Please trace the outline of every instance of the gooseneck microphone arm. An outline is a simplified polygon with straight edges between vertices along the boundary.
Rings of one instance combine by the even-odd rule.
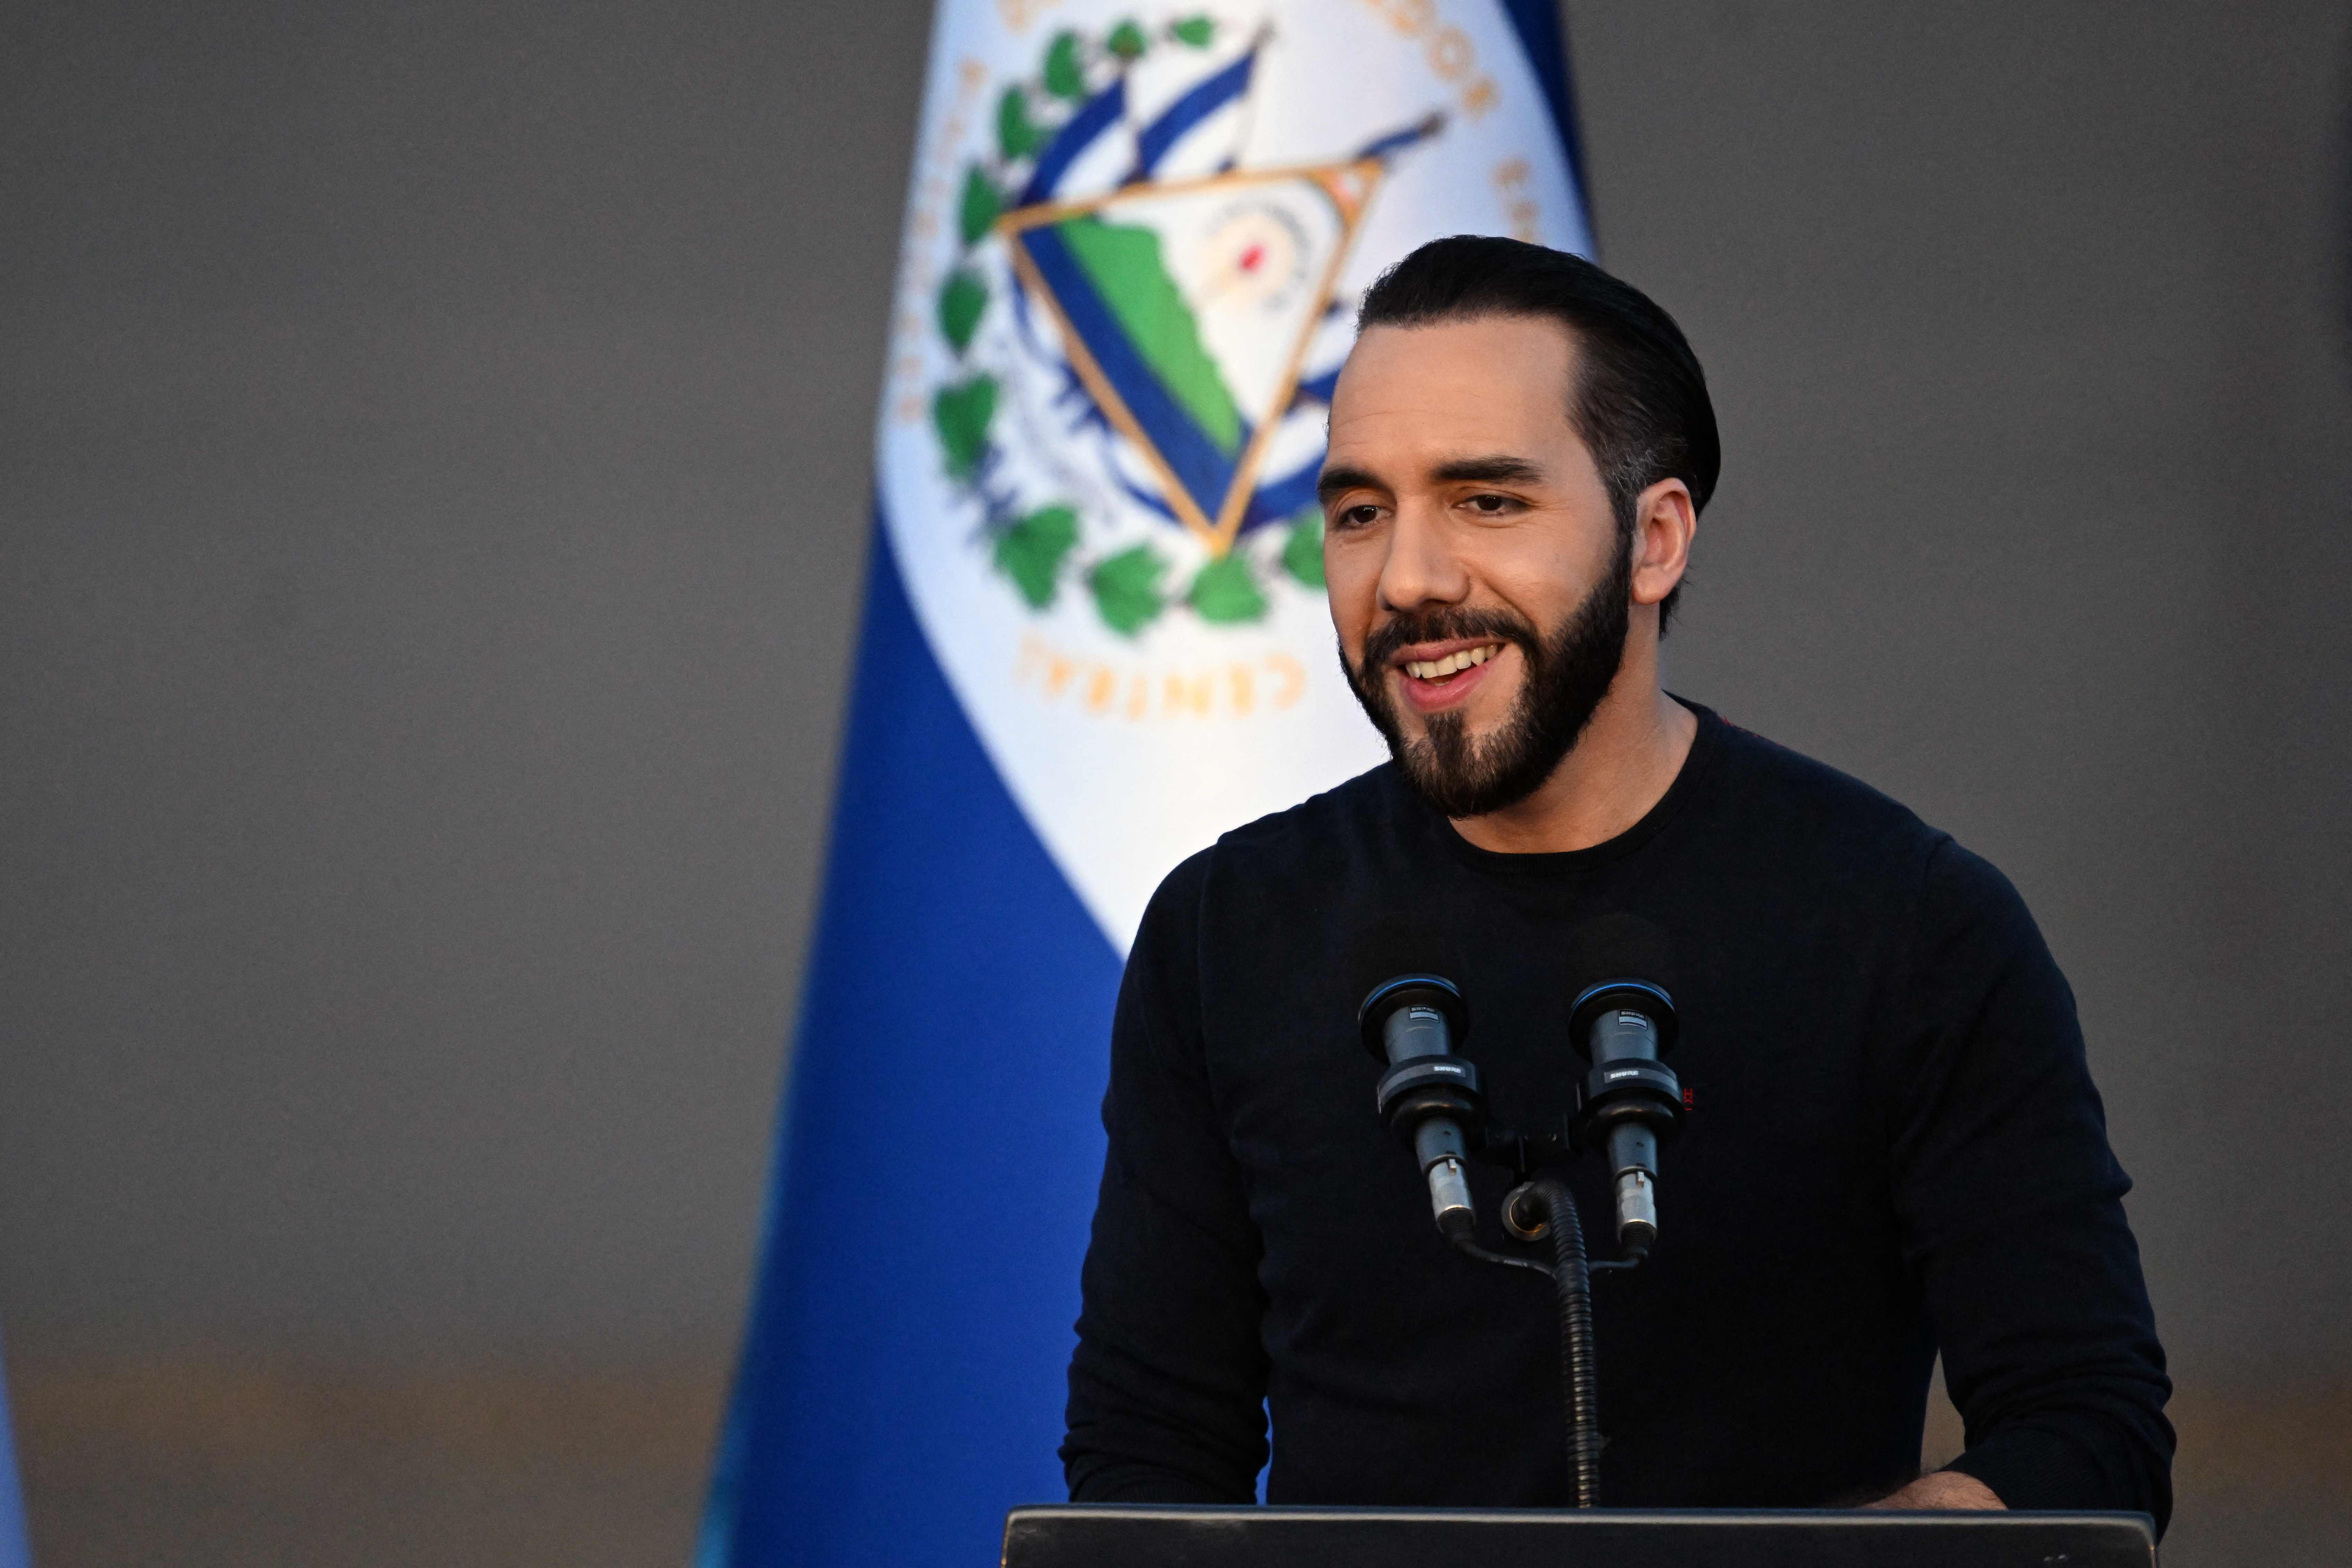
[[[1540,1237],[1548,1233],[1553,1244],[1554,1263],[1550,1270],[1559,1303],[1562,1396],[1568,1464],[1575,1508],[1593,1508],[1599,1504],[1598,1380],[1593,1344],[1591,1286],[1580,1217],[1570,1190],[1556,1174],[1546,1173],[1517,1189],[1507,1201],[1507,1217],[1515,1220],[1514,1227]]]

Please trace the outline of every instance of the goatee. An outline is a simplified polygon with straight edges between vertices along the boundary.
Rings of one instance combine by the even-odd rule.
[[[1401,615],[1370,635],[1360,666],[1340,659],[1350,688],[1386,742],[1407,783],[1430,805],[1453,819],[1479,816],[1515,805],[1540,787],[1575,744],[1612,682],[1622,663],[1630,619],[1631,538],[1622,532],[1610,570],[1548,638],[1523,617],[1506,611],[1444,608]],[[1425,716],[1421,738],[1407,741],[1385,678],[1396,652],[1412,644],[1484,637],[1517,647],[1527,668],[1518,699],[1501,725],[1484,738],[1471,737],[1459,710]]]

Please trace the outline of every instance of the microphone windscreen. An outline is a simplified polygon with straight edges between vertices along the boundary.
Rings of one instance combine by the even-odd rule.
[[[1571,995],[1602,981],[1645,980],[1671,993],[1677,985],[1671,942],[1664,929],[1649,920],[1620,910],[1587,921],[1570,935],[1566,975]]]

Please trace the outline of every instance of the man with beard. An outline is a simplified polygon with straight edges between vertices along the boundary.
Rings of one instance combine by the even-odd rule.
[[[1246,1502],[1274,1436],[1265,1497],[1284,1503],[1557,1506],[1568,1501],[1551,1295],[1533,1273],[1474,1262],[1440,1237],[1415,1164],[1381,1127],[1355,1015],[1367,931],[1403,919],[1442,943],[1474,1018],[1471,1046],[1497,1121],[1554,1124],[1581,1070],[1565,1028],[1576,936],[1597,920],[1639,918],[1671,942],[1691,1131],[1671,1147],[1659,1244],[1641,1267],[1595,1282],[1603,1499],[1617,1507],[2113,1508],[2169,1513],[2168,1384],[2069,991],[2015,890],[1992,868],[1883,795],[1663,691],[1657,651],[1719,459],[1703,373],[1672,319],[1638,291],[1580,259],[1501,238],[1453,238],[1417,250],[1370,289],[1334,401],[1322,484],[1329,602],[1346,674],[1394,760],[1334,791],[1231,834],[1169,876],[1139,928],[1118,1006],[1104,1117],[1110,1142],[1084,1282],[1063,1457],[1074,1500]],[[1925,1398],[1938,1350],[1969,1445],[1945,1469],[1918,1475]],[[1509,1173],[1477,1166],[1471,1182],[1487,1247]],[[1585,1215],[1609,1213],[1608,1174],[1588,1157],[1569,1176]]]

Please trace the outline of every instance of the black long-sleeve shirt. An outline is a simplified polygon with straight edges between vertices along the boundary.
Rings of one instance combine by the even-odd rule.
[[[1680,1038],[1670,1060],[1692,1095],[1687,1130],[1662,1152],[1660,1240],[1647,1263],[1595,1280],[1603,1500],[1615,1506],[1832,1506],[1882,1496],[1916,1474],[1930,1368],[1939,1347],[1969,1447],[1956,1463],[2013,1507],[2169,1510],[2168,1384],[2069,991],[2018,894],[1995,869],[1884,795],[1699,710],[1698,736],[1675,784],[1643,821],[1612,841],[1569,854],[1500,855],[1473,847],[1386,767],[1228,836],[1171,873],[1149,908],[1122,983],[1104,1115],[1110,1144],[1087,1258],[1063,1458],[1076,1500],[1249,1501],[1272,1435],[1271,1502],[1558,1507],[1567,1502],[1553,1298],[1543,1277],[1461,1257],[1435,1231],[1420,1173],[1374,1114],[1375,1064],[1358,1039],[1354,967],[1367,927],[1399,915],[1444,928],[1473,1016],[1466,1044],[1499,1122],[1554,1121],[1582,1069],[1567,1038],[1563,945],[1588,919],[1626,910],[1663,926],[1674,946]],[[1597,1155],[1570,1174],[1589,1233],[1606,1255],[1610,1199]],[[1509,1173],[1480,1165],[1471,1179],[1488,1246]]]

